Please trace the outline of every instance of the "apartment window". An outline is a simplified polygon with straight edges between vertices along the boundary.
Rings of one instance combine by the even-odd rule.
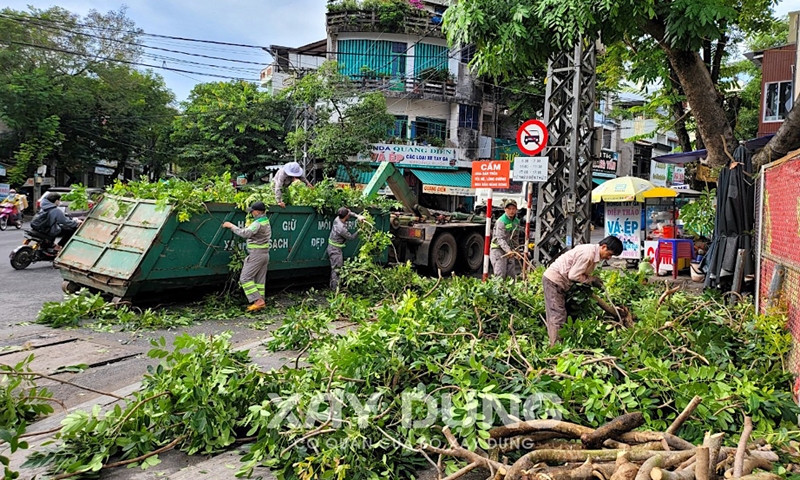
[[[792,82],[781,82],[769,83],[765,85],[764,122],[769,122],[782,121],[786,116],[792,107]]]
[[[471,44],[466,46],[461,49],[461,60],[460,58],[461,63],[467,64],[472,61],[476,53],[476,49],[475,45]]]
[[[438,139],[443,142],[446,138],[446,121],[444,120],[422,117],[417,117],[416,121],[412,122],[412,138],[421,141],[428,141],[429,144],[431,139]]]
[[[406,73],[406,58],[407,44],[402,42],[395,42],[379,40],[338,40],[337,45],[337,59],[340,70],[344,75],[357,78],[376,78],[380,76],[403,77]]]
[[[408,116],[402,115],[395,115],[395,120],[393,128],[389,130],[388,135],[391,138],[408,139]]]
[[[459,128],[467,128],[477,130],[479,126],[480,111],[480,107],[478,107],[467,105],[459,105]]]
[[[420,43],[415,46],[414,61],[414,74],[417,78],[421,77],[422,72],[427,71],[431,69],[439,71],[448,71],[449,47],[424,43]]]
[[[604,128],[603,133],[602,149],[609,149],[609,151],[612,147],[612,131],[610,130],[605,130]]]

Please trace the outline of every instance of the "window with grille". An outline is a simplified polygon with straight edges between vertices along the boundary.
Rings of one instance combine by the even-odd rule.
[[[383,76],[398,77],[406,76],[406,58],[407,44],[402,42],[396,42],[377,40],[338,40],[337,45],[337,59],[340,70],[343,74],[354,78]]]
[[[423,72],[430,69],[439,70],[448,70],[449,51],[446,46],[442,46],[423,43],[420,43],[415,46],[414,61],[414,73],[415,77],[419,78]]]
[[[479,126],[480,111],[480,107],[459,104],[459,127],[473,129],[477,130]]]
[[[393,128],[389,130],[388,135],[391,138],[408,139],[408,116],[402,115],[395,115],[395,120]]]
[[[423,141],[427,138],[436,138],[444,141],[446,138],[446,121],[444,120],[422,117],[417,117],[416,121],[412,122],[412,138],[414,139]]]
[[[765,122],[780,121],[784,119],[792,107],[792,81],[786,82],[778,82],[766,84],[764,89],[765,93],[765,101],[763,118]]]

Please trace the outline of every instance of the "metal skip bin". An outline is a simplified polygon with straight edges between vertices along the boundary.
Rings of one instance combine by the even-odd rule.
[[[81,287],[88,287],[126,299],[166,290],[221,285],[230,277],[229,265],[235,244],[245,247],[245,241],[221,226],[225,220],[243,226],[247,215],[232,204],[206,203],[204,213],[194,213],[187,222],[179,222],[173,206],[158,206],[155,201],[105,196],[95,207],[55,261],[65,281],[64,291],[73,291]],[[272,243],[268,282],[289,280],[325,274],[330,270],[326,252],[328,236],[334,216],[319,215],[312,207],[290,207],[283,208],[273,207],[268,213],[272,229]],[[376,227],[386,232],[389,227],[388,215],[375,214]],[[347,259],[357,253],[357,242],[349,242],[344,252]],[[388,252],[384,252],[380,261],[387,261]]]

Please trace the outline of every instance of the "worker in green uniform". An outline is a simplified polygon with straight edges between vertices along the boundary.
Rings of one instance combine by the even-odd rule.
[[[358,235],[357,231],[351,233],[348,229],[346,223],[349,219],[351,215],[357,218],[361,222],[365,221],[363,217],[352,212],[346,207],[340,207],[337,212],[337,216],[334,220],[333,226],[329,237],[327,251],[330,260],[331,268],[331,273],[329,287],[336,292],[339,284],[339,269],[344,265],[343,251],[346,241],[356,239]]]
[[[493,269],[494,275],[502,278],[506,278],[514,275],[515,265],[513,258],[508,254],[512,252],[513,248],[510,244],[510,240],[515,236],[520,223],[518,218],[516,218],[517,210],[517,204],[515,200],[511,199],[506,201],[504,205],[505,212],[497,221],[493,230],[493,237],[491,243],[490,258]]]
[[[250,206],[249,211],[254,219],[250,225],[244,228],[240,228],[230,222],[224,222],[222,227],[231,229],[233,233],[247,240],[248,255],[245,260],[240,276],[240,283],[248,300],[251,304],[246,310],[255,311],[263,309],[266,305],[264,300],[266,279],[269,261],[269,252],[271,245],[271,228],[269,220],[266,215],[266,205],[262,202],[255,202]]]

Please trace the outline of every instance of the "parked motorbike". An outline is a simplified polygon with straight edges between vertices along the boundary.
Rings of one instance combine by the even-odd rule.
[[[48,236],[35,231],[26,229],[24,232],[25,239],[22,245],[14,249],[9,256],[11,265],[15,270],[21,270],[26,268],[33,263],[43,261],[52,262],[56,257],[58,253],[54,248],[55,246],[54,239]]]
[[[22,217],[19,213],[17,205],[9,203],[0,204],[0,231],[5,231],[9,224],[9,223],[13,225],[18,229],[22,228]]]

